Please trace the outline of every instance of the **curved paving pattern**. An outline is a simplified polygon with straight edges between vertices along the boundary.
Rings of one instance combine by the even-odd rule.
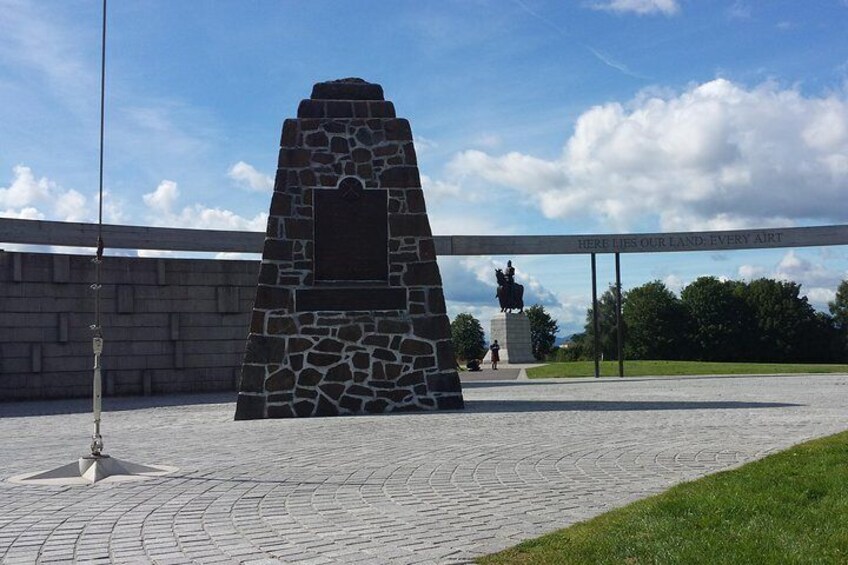
[[[127,460],[180,467],[175,475],[141,482],[80,487],[23,486],[0,482],[0,558],[7,563],[93,562],[112,563],[230,563],[365,564],[460,563],[663,490],[679,482],[738,465],[801,441],[844,430],[848,375],[757,378],[715,378],[477,382],[465,384],[466,412],[232,422],[234,396],[206,395],[161,399],[110,399],[104,425],[108,452]],[[88,403],[82,400],[0,405],[0,474],[3,478],[67,463],[85,450],[89,428]],[[154,407],[154,400],[172,405]]]

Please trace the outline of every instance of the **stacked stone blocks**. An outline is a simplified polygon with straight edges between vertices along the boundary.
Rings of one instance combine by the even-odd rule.
[[[312,98],[299,104],[298,118],[284,121],[278,169],[238,401],[236,418],[295,417],[463,407],[456,370],[442,288],[408,121],[396,118],[393,105],[383,99],[380,85],[347,82],[316,84]]]

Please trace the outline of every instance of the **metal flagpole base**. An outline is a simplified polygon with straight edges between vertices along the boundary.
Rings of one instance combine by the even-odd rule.
[[[11,483],[29,485],[51,485],[55,486],[76,485],[89,485],[101,482],[123,482],[149,479],[176,472],[179,468],[167,466],[153,466],[137,464],[114,458],[107,455],[86,455],[75,462],[51,470],[20,475],[8,479]]]

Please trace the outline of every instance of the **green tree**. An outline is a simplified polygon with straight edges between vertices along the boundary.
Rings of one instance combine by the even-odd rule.
[[[598,300],[598,321],[600,353],[604,359],[617,359],[617,331],[615,287],[611,286]],[[588,355],[593,358],[594,346],[594,332],[593,309],[590,305],[586,316],[584,345],[587,349]]]
[[[742,353],[743,333],[743,315],[744,301],[734,292],[735,283],[729,281],[723,282],[714,277],[700,277],[691,283],[682,290],[680,298],[688,318],[688,338],[691,356],[695,359],[710,361],[730,361],[739,359]]]
[[[530,324],[531,341],[533,354],[536,359],[541,360],[552,350],[556,339],[556,334],[558,330],[557,321],[551,318],[550,314],[539,304],[536,304],[526,309],[525,313],[529,320]]]
[[[459,313],[451,323],[451,336],[455,353],[459,359],[465,360],[476,359],[481,359],[486,351],[484,333],[480,322],[469,313]]]
[[[623,318],[627,329],[626,354],[628,358],[646,360],[683,359],[687,357],[685,338],[687,327],[687,319],[685,311],[679,299],[661,281],[656,280],[630,290],[626,294],[623,306]]]
[[[736,287],[746,305],[746,313],[743,332],[750,338],[746,342],[747,360],[767,362],[804,362],[821,361],[829,356],[830,344],[823,334],[825,321],[817,317],[814,309],[800,292],[801,286],[794,282],[762,278]]]
[[[828,306],[830,313],[837,328],[841,330],[848,330],[848,278],[840,283],[836,291],[836,295],[834,300],[829,302]]]
[[[841,281],[837,289],[835,299],[828,303],[829,310],[832,317],[833,326],[836,333],[834,348],[834,359],[841,362],[848,361],[848,279]]]

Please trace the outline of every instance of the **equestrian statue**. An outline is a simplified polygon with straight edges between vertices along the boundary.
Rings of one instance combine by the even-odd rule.
[[[501,268],[495,270],[498,286],[496,294],[501,308],[501,312],[509,312],[516,310],[523,312],[524,305],[523,298],[524,286],[515,282],[514,277],[515,270],[510,260],[507,264],[506,275]]]

